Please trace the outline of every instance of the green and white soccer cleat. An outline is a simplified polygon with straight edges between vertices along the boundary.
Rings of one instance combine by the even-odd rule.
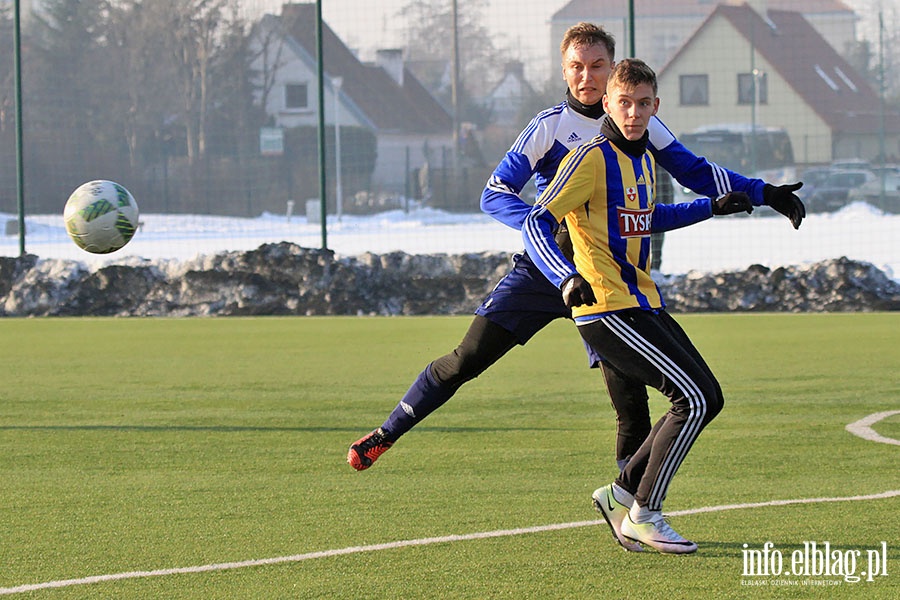
[[[615,541],[619,544],[626,550],[632,552],[640,552],[644,550],[641,545],[623,536],[621,532],[621,527],[622,521],[627,517],[630,508],[617,500],[614,495],[611,484],[602,487],[594,491],[592,495],[592,502],[595,509],[601,513],[611,530]]]
[[[649,522],[635,523],[629,513],[621,524],[621,533],[627,540],[649,546],[662,553],[679,554],[686,554],[695,552],[698,548],[697,544],[686,539],[676,532],[671,527],[665,520],[661,512],[654,512]]]

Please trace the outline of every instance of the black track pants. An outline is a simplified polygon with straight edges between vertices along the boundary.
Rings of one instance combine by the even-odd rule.
[[[614,369],[626,378],[640,381],[661,391],[671,402],[670,409],[654,426],[649,435],[637,450],[617,480],[620,485],[634,494],[638,505],[660,511],[672,479],[702,430],[722,409],[724,401],[719,383],[684,331],[666,311],[655,312],[637,309],[632,309],[612,314],[602,319],[578,327],[583,339],[607,360]]]

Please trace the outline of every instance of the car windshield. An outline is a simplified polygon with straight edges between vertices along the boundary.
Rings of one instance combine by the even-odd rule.
[[[844,188],[849,188],[861,185],[865,182],[867,178],[865,172],[842,171],[844,172],[834,172],[829,175],[826,184],[829,187]]]
[[[810,185],[817,186],[826,182],[831,171],[832,170],[825,170],[808,170],[803,175],[804,182]]]

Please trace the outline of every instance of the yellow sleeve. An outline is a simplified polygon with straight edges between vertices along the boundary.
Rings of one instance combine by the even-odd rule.
[[[598,153],[589,151],[595,146],[591,144],[579,147],[569,152],[563,160],[553,179],[538,200],[538,204],[544,205],[557,221],[562,221],[567,214],[590,201],[594,191],[596,183],[595,171],[596,167],[593,156]]]

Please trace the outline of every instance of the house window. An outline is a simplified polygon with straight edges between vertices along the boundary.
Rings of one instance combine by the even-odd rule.
[[[682,106],[699,105],[709,105],[708,75],[681,75],[679,79],[680,87],[680,102]]]
[[[754,81],[754,75],[751,73],[739,73],[737,82],[738,84],[738,104],[745,105],[752,105],[754,102],[754,91],[753,87]],[[758,88],[757,104],[767,104],[768,100],[767,77],[766,73],[761,73],[756,76],[756,81]]]
[[[289,110],[304,109],[309,107],[308,96],[308,86],[305,82],[301,84],[285,84],[285,108]]]

